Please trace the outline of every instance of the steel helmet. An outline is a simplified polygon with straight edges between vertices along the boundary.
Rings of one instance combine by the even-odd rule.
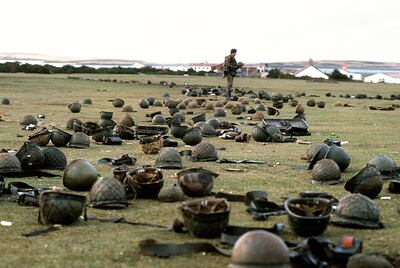
[[[21,164],[22,169],[25,170],[40,169],[42,166],[45,160],[43,151],[41,149],[35,142],[31,141],[26,141],[16,154],[16,156],[19,160]]]
[[[73,102],[75,103],[71,103],[68,107],[72,113],[79,113],[81,110],[81,104],[78,102]]]
[[[154,116],[152,120],[152,123],[156,125],[164,125],[166,124],[166,120],[164,116],[160,114],[158,114]]]
[[[65,155],[62,151],[57,148],[53,147],[50,147],[43,149],[44,159],[45,159],[43,167],[46,169],[53,169],[64,170],[67,164],[67,159]]]
[[[120,99],[114,99],[112,102],[114,107],[119,108],[119,107],[123,107],[124,103],[124,100]]]
[[[15,155],[8,153],[0,153],[0,174],[11,173],[18,172],[22,172],[21,164],[19,160]]]
[[[266,131],[265,129],[264,129],[260,126],[256,126],[252,129],[251,134],[251,135],[255,141],[260,142],[266,142],[269,136]]]
[[[84,133],[82,132],[75,132],[72,136],[69,142],[69,147],[76,148],[86,149],[90,147],[90,137]]]
[[[51,131],[51,136],[50,138],[55,147],[63,147],[67,145],[70,140],[72,136],[72,135],[64,131],[57,128],[53,128]]]
[[[39,131],[29,136],[28,140],[30,140],[34,142],[38,145],[43,147],[47,145],[50,141],[51,133],[48,129],[44,127]]]
[[[343,148],[334,144],[332,144],[329,149],[326,155],[325,156],[326,159],[331,159],[335,161],[337,163],[339,167],[342,172],[345,171],[350,164],[350,154]]]
[[[181,169],[182,167],[182,162],[180,154],[174,148],[170,147],[165,147],[160,150],[156,160],[155,165],[157,168],[174,169]]]
[[[92,105],[92,100],[90,98],[86,98],[81,101],[83,103],[81,104]]]
[[[339,167],[336,163],[336,162],[330,159],[320,159],[314,166],[313,165],[311,182],[314,184],[335,184],[339,183],[341,177],[341,173]]]
[[[183,191],[187,196],[194,197],[199,197],[206,196],[210,194],[213,188],[214,184],[214,180],[218,175],[218,174],[208,170],[201,168],[190,168],[177,173],[178,181],[179,185]]]
[[[97,178],[97,172],[94,166],[88,161],[84,159],[75,159],[68,165],[64,171],[63,178],[63,185],[70,190],[77,191],[89,191],[94,183],[96,182]]]
[[[349,180],[346,182],[345,187],[346,190],[352,193],[360,193],[367,196],[372,199],[373,199],[381,192],[383,185],[382,177],[379,171],[372,165],[368,164],[363,168]]]
[[[23,126],[27,126],[32,124],[33,125],[37,125],[38,122],[37,121],[36,117],[32,115],[26,115],[21,119],[20,124]]]
[[[122,117],[119,122],[119,124],[129,127],[131,127],[135,125],[134,119],[128,114],[126,112]]]
[[[377,170],[381,173],[383,179],[386,179],[397,178],[398,168],[395,162],[391,158],[386,155],[377,155],[368,162],[370,164],[375,166]]]
[[[164,185],[161,189],[158,195],[158,199],[162,202],[173,202],[184,201],[185,199],[185,195],[181,188],[175,184],[173,185]]]
[[[195,145],[201,142],[202,140],[202,133],[200,128],[196,127],[193,127],[186,130],[183,137],[182,138],[183,142],[188,145]]]
[[[203,136],[207,136],[205,137],[212,136],[217,136],[218,134],[214,127],[206,123],[207,124],[202,125],[200,128]]]
[[[215,148],[211,143],[203,142],[200,143],[193,147],[192,152],[192,156],[197,160],[211,160],[213,161],[217,159],[218,158],[216,149]]]
[[[121,182],[116,179],[112,177],[102,177],[93,184],[90,191],[90,201],[91,207],[98,208],[126,208],[128,205],[125,189]]]

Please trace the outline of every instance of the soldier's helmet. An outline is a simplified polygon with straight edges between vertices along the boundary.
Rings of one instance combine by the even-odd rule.
[[[314,99],[309,99],[311,100],[308,100],[306,104],[308,105],[306,106],[313,107],[317,104],[316,103]]]
[[[370,164],[375,166],[377,170],[381,173],[383,179],[387,179],[396,178],[397,176],[398,168],[395,162],[391,158],[386,155],[377,155],[368,162]]]
[[[1,104],[4,105],[10,105],[10,99],[6,98],[2,98],[1,100]]]
[[[162,114],[158,114],[154,116],[152,120],[152,123],[156,125],[164,125],[166,124],[166,120],[164,116]]]
[[[82,132],[75,132],[72,136],[69,142],[69,147],[75,148],[86,149],[90,147],[90,137],[84,133]]]
[[[170,147],[165,147],[160,150],[156,160],[155,165],[157,168],[172,169],[181,169],[182,167],[182,162],[180,154],[174,148]]]
[[[384,268],[394,268],[391,263],[386,260],[383,256],[375,255],[367,255],[362,253],[358,253],[350,257],[346,265],[347,268],[377,268],[375,267]]]
[[[75,159],[68,165],[64,171],[63,178],[63,185],[70,190],[77,191],[89,191],[94,183],[96,182],[97,178],[97,172],[94,166],[88,161],[84,159]]]
[[[35,116],[31,115],[26,115],[21,119],[20,124],[23,126],[27,126],[32,124],[33,125],[37,125],[38,122]]]
[[[282,137],[282,135],[281,131],[278,127],[271,125],[270,125],[265,128],[265,129],[268,135],[273,139],[278,139]]]
[[[266,142],[269,136],[265,130],[260,126],[256,126],[252,129],[251,134],[251,135],[255,141],[260,142]]]
[[[370,228],[372,229],[383,228],[383,224],[380,220],[380,212],[378,207],[371,199],[363,195],[356,193],[344,197],[340,199],[337,207],[332,216],[331,221],[333,223],[340,226],[356,228]]]
[[[305,110],[303,105],[299,104],[297,107],[295,112],[297,113],[295,114],[300,114],[304,113]]]
[[[348,151],[341,147],[334,144],[332,144],[329,149],[326,155],[325,156],[326,159],[331,159],[335,161],[338,165],[340,169],[342,172],[347,169],[347,168],[350,164],[350,160],[351,158],[349,153],[348,152]]]
[[[260,103],[261,104],[257,104],[255,107],[256,110],[259,111],[266,111],[267,110],[265,105]]]
[[[90,203],[92,207],[97,208],[126,208],[128,205],[125,189],[121,182],[116,179],[112,177],[102,177],[94,183],[90,191]]]
[[[222,108],[216,108],[214,111],[214,117],[225,117],[226,115],[226,113],[224,109]]]
[[[162,202],[173,202],[184,201],[185,199],[185,195],[181,188],[175,184],[173,185],[166,185],[162,187],[158,195],[158,199]]]
[[[112,103],[113,103],[113,106],[117,108],[122,107],[123,107],[124,103],[124,100],[117,98],[119,99],[114,99]]]
[[[206,196],[210,194],[214,185],[214,180],[218,175],[218,174],[208,170],[201,168],[190,168],[177,173],[179,185],[183,191],[187,196],[193,197],[197,197]]]
[[[230,109],[231,109],[231,113],[234,115],[240,115],[242,112],[242,110],[240,106],[238,105],[232,105]],[[227,109],[229,108],[224,107]]]
[[[83,122],[76,118],[71,118],[67,121],[66,125],[66,129],[71,130],[73,129],[74,123],[74,122],[78,122],[78,123],[82,124]]]
[[[47,169],[51,169],[64,170],[67,164],[67,159],[64,153],[60,150],[54,147],[50,147],[43,149],[44,157],[45,159],[43,168]]]
[[[291,267],[290,263],[289,250],[288,248],[280,237],[272,233],[259,230],[247,232],[238,239],[233,248],[229,266],[229,268],[251,268],[255,267],[278,268],[289,268]]]
[[[323,144],[312,144],[306,151],[306,157],[308,162],[310,162],[318,152],[321,149],[322,145]]]
[[[84,211],[86,201],[86,197],[74,194],[59,192],[49,191],[45,191],[40,194],[38,199],[39,203],[39,223],[44,224],[62,224],[64,225],[71,224],[77,221]]]
[[[16,154],[16,156],[19,160],[21,164],[22,169],[25,170],[40,169],[42,166],[45,160],[43,151],[41,149],[35,142],[31,141],[26,141]]]
[[[186,130],[182,139],[185,144],[194,146],[202,141],[202,134],[201,129],[196,127],[193,127]]]
[[[45,146],[50,142],[51,132],[46,128],[42,128],[41,130],[29,136],[28,140],[34,141],[37,145],[44,147]]]
[[[336,162],[330,159],[324,159],[317,161],[317,162],[314,166],[313,165],[311,182],[314,184],[337,184],[339,181],[341,177],[341,173],[339,167],[336,163]]]
[[[381,192],[383,185],[382,177],[379,171],[372,165],[368,164],[363,168],[349,180],[346,182],[345,187],[346,190],[352,193],[359,193],[367,196],[372,199],[376,198],[377,195]]]
[[[217,157],[217,152],[215,146],[210,143],[204,142],[202,142],[198,144],[192,149],[192,155],[195,159],[200,160],[216,160],[218,156]]]
[[[204,103],[205,105],[204,106],[205,110],[214,110],[214,104],[211,102],[206,102]]]
[[[220,121],[219,120],[215,118],[210,118],[212,119],[207,120],[206,124],[208,124],[214,127],[214,129],[219,129],[220,125]]]
[[[218,134],[214,127],[206,123],[207,124],[202,125],[200,128],[203,136],[216,136]]]
[[[321,101],[317,103],[317,107],[320,108],[324,108],[325,106],[325,102],[323,101]]]
[[[189,128],[186,126],[178,126],[172,125],[171,128],[171,133],[173,137],[178,138],[183,138],[183,137],[185,133],[185,131]]]
[[[52,143],[57,147],[63,147],[67,145],[70,140],[72,136],[72,135],[64,131],[57,128],[53,128],[51,132],[51,136],[50,138]]]
[[[149,108],[149,104],[147,100],[142,99],[139,103],[139,106],[144,109],[145,109]],[[156,106],[159,106],[155,104],[157,103],[155,103],[153,104]]]
[[[177,108],[183,110],[184,110],[188,107],[187,106],[184,102],[182,102],[178,104]]]
[[[134,112],[134,110],[132,106],[130,105],[124,105],[122,109],[122,112]]]
[[[135,125],[134,119],[128,114],[127,113],[123,115],[119,122],[122,125],[129,127],[131,127]]]
[[[73,102],[75,103],[71,103],[68,107],[72,113],[79,113],[81,110],[81,104],[78,102]]]
[[[253,115],[252,113],[251,119],[255,121],[260,121],[266,117],[264,116],[263,112],[259,111],[256,111]]]
[[[8,173],[20,172],[22,171],[21,164],[19,160],[15,155],[8,153],[0,153],[0,172],[1,174]]]
[[[159,100],[155,100],[153,104],[154,106],[159,107],[163,106],[162,102]],[[143,103],[144,105],[142,106],[145,106],[145,103]],[[146,108],[144,107],[140,106],[142,107],[140,108]]]
[[[308,169],[312,169],[315,164],[316,163],[320,160],[325,158],[325,156],[330,148],[327,144],[321,144],[320,148],[315,154],[313,158],[311,160]]]
[[[147,97],[147,102],[148,102],[150,106],[154,105],[155,99],[154,97],[149,97],[148,99]]]
[[[181,112],[177,112],[173,114],[172,117],[173,118],[177,120],[179,120],[180,123],[184,123],[185,121],[185,117]]]
[[[92,100],[90,98],[86,98],[81,101],[83,105],[84,104],[87,105],[92,105]]]

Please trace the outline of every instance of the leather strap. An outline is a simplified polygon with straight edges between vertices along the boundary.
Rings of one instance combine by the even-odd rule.
[[[37,236],[43,234],[44,234],[55,231],[60,230],[60,227],[56,226],[52,226],[42,229],[35,230],[31,232],[22,234],[22,236],[29,237]]]

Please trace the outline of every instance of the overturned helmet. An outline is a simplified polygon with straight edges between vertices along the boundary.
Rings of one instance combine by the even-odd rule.
[[[121,182],[116,179],[112,177],[102,177],[94,183],[90,191],[90,203],[92,207],[97,208],[126,208],[128,205],[125,189]]]
[[[214,180],[218,175],[218,174],[208,170],[201,168],[190,168],[177,173],[179,185],[183,191],[187,196],[193,197],[197,197],[206,196],[210,194],[214,185]]]

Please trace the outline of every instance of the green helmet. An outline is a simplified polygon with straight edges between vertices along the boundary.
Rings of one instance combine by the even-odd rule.
[[[66,124],[66,129],[71,130],[72,130],[74,126],[74,122],[78,122],[78,123],[82,124],[83,122],[76,118],[72,118],[68,120]]]
[[[308,105],[306,106],[313,107],[317,104],[316,103],[314,99],[309,99],[311,100],[308,100],[306,104]]]
[[[129,127],[131,127],[135,125],[134,119],[128,114],[126,112],[122,117],[119,122],[119,124]]]
[[[114,99],[112,102],[113,106],[117,108],[122,107],[123,107],[124,103],[124,100],[117,98],[119,99]]]
[[[224,109],[222,108],[216,108],[214,112],[214,117],[225,117],[226,115],[226,113]]]
[[[184,201],[185,199],[185,195],[181,188],[175,184],[173,185],[166,185],[162,187],[158,195],[158,199],[162,202],[173,202]]]
[[[214,127],[208,124],[204,124],[204,125],[200,127],[201,131],[203,136],[217,136],[218,133],[217,132]]]
[[[147,99],[147,100],[150,106],[154,105],[155,99],[154,97],[150,97],[148,98]]]
[[[82,132],[75,132],[72,136],[69,142],[69,147],[75,148],[86,149],[90,147],[90,137],[84,133]]]
[[[75,103],[71,103],[68,107],[72,113],[79,113],[81,110],[81,104],[78,102],[73,102]]]
[[[215,118],[210,118],[212,119],[207,120],[206,124],[208,124],[214,127],[214,129],[219,129],[220,125],[220,121],[219,120]]]
[[[181,169],[182,167],[182,162],[180,154],[174,148],[170,147],[165,147],[160,150],[160,151],[156,160],[155,165],[157,168],[172,169]]]
[[[313,158],[311,160],[308,169],[312,169],[316,162],[322,159],[324,159],[325,155],[326,155],[330,148],[327,144],[321,144],[320,148],[315,154]]]
[[[77,221],[85,209],[86,197],[78,195],[60,192],[44,191],[39,196],[39,223],[44,224],[71,224]]]
[[[100,128],[101,127],[109,127],[114,128],[116,124],[113,120],[105,119],[101,118],[99,121]]]
[[[19,160],[15,155],[8,153],[0,153],[0,174],[8,173],[21,172],[22,172],[21,164]]]
[[[130,105],[124,105],[122,109],[122,112],[134,112],[134,110],[132,106]]]
[[[335,184],[339,183],[341,177],[341,173],[339,167],[336,163],[336,162],[330,159],[324,159],[317,161],[317,162],[314,166],[313,165],[311,182],[314,184]]]
[[[337,163],[339,167],[342,172],[345,171],[350,164],[350,154],[343,148],[334,144],[332,144],[329,149],[326,155],[325,156],[326,159],[331,159],[335,161]]]
[[[89,191],[94,183],[96,182],[97,178],[97,172],[94,166],[88,161],[84,159],[75,159],[68,165],[64,171],[63,178],[63,185],[70,190],[77,191]]]
[[[251,135],[255,141],[260,142],[266,142],[268,138],[269,135],[267,133],[263,128],[259,126],[256,126],[252,129],[251,134]]]
[[[153,105],[157,107],[162,107],[163,105],[162,101],[158,100],[155,100]],[[141,108],[144,108],[145,107],[145,103],[140,102]],[[143,104],[144,107],[142,107]]]
[[[164,125],[166,124],[166,120],[164,116],[160,114],[158,114],[154,116],[152,120],[152,123],[156,125]]]
[[[128,205],[125,189],[121,182],[116,179],[112,177],[102,177],[94,183],[90,191],[90,201],[91,207],[98,208],[126,208]]]
[[[72,135],[68,133],[57,128],[55,128],[51,130],[51,136],[50,138],[52,143],[57,147],[63,147],[67,145],[70,140],[72,136]]]
[[[255,107],[256,110],[259,111],[266,111],[267,110],[265,105],[260,103],[261,104],[257,104]]]
[[[186,130],[184,135],[182,139],[185,144],[194,146],[202,141],[202,133],[200,129],[201,128],[193,127]]]
[[[148,101],[143,99],[139,102],[139,106],[144,109],[150,108],[148,107],[150,106]],[[154,106],[160,106],[155,104],[157,103],[155,102],[154,102]],[[162,107],[162,102],[161,105]]]
[[[380,220],[380,212],[378,207],[371,199],[366,196],[357,193],[346,196],[340,199],[337,207],[332,216],[331,222],[337,225],[346,227],[359,228],[371,228],[369,229],[383,228],[383,224]]]
[[[272,233],[260,230],[247,232],[238,239],[233,248],[230,260],[229,268],[252,268],[256,267],[275,268],[291,268],[290,261],[289,250],[282,239],[278,236]]]
[[[375,267],[384,268],[394,268],[394,266],[382,256],[376,255],[367,255],[362,253],[358,253],[350,257],[346,265],[347,268],[377,268]]]
[[[178,104],[177,108],[181,110],[185,110],[187,107],[187,105],[183,102],[182,102]]]
[[[180,123],[184,123],[185,121],[185,117],[181,112],[177,112],[173,114],[172,117],[172,118],[176,119],[180,121]]]
[[[43,151],[45,160],[44,163],[44,168],[47,169],[53,169],[64,170],[67,164],[67,159],[64,153],[60,150],[54,147],[48,147],[50,148],[45,148]]]
[[[113,116],[113,112],[103,111],[101,111],[100,114],[100,118],[102,119],[106,119],[111,120]]]
[[[281,130],[277,127],[272,125],[270,125],[265,128],[265,129],[268,135],[269,135],[271,139],[275,140],[279,140],[282,136]]]
[[[145,166],[147,167],[139,167],[127,173],[128,181],[128,194],[136,193],[136,198],[143,199],[156,199],[160,191],[164,184],[165,179],[162,170],[158,168],[151,167]]]
[[[368,163],[375,166],[377,170],[381,173],[383,179],[386,179],[397,178],[398,168],[395,162],[391,158],[386,155],[378,155],[371,159]]]
[[[324,108],[325,106],[325,102],[323,101],[319,101],[321,102],[317,102],[317,107],[320,108]]]
[[[20,124],[23,126],[27,126],[32,124],[33,125],[37,125],[38,122],[35,116],[31,115],[26,115],[21,119]]]
[[[26,141],[16,154],[16,156],[19,160],[21,164],[22,169],[25,170],[40,169],[42,166],[45,160],[43,151],[41,149],[35,142],[31,141]]]
[[[30,140],[34,142],[38,145],[43,147],[47,145],[50,141],[51,133],[48,129],[44,127],[39,131],[29,136],[28,140]]]
[[[352,193],[359,193],[367,196],[372,199],[376,198],[377,195],[381,192],[383,185],[382,177],[379,171],[372,165],[368,164],[363,168],[349,180],[346,182],[345,187],[346,190]]]
[[[87,105],[92,105],[92,100],[90,98],[86,98],[82,100],[81,103]]]
[[[4,99],[1,99],[1,104],[4,105],[10,105],[10,99],[6,98],[2,98]]]
[[[192,156],[197,160],[215,160],[218,158],[216,149],[215,148],[211,143],[203,142],[202,142],[198,144],[192,149]]]
[[[214,104],[211,102],[205,102],[203,103],[204,105],[205,110],[214,110]]]
[[[178,138],[183,138],[183,137],[185,133],[185,131],[189,128],[186,126],[180,126],[172,125],[171,128],[171,133],[173,137]]]

